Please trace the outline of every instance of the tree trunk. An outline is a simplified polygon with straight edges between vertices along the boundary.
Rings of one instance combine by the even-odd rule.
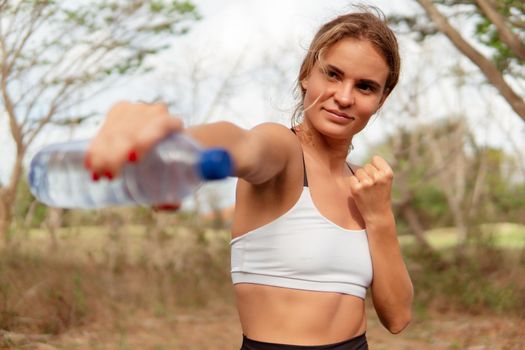
[[[49,208],[47,212],[46,222],[45,225],[49,233],[51,238],[50,251],[56,251],[58,247],[58,241],[57,232],[60,227],[62,227],[63,209],[59,208]]]
[[[515,92],[515,91],[505,80],[502,74],[492,62],[466,41],[458,31],[449,23],[447,19],[436,7],[431,0],[416,0],[423,8],[429,17],[436,25],[441,32],[448,37],[451,42],[460,52],[471,60],[483,73],[491,85],[493,85],[508,103],[518,116],[525,122],[525,102],[523,98]]]
[[[16,192],[23,172],[22,159],[25,152],[23,148],[17,150],[17,157],[7,186],[0,188],[0,240],[4,243],[9,243],[9,229],[10,229],[13,217],[13,207],[16,200]]]
[[[415,237],[418,244],[426,250],[429,251],[434,251],[433,247],[429,244],[424,234],[424,229],[415,211],[408,202],[400,207],[403,216],[407,222],[411,231]]]
[[[12,218],[12,208],[13,196],[7,188],[3,188],[0,192],[0,245],[5,246],[7,245],[9,238],[9,229],[11,224]]]
[[[37,208],[38,202],[37,200],[33,200],[30,205],[26,215],[25,216],[23,222],[23,228],[26,235],[28,234],[31,228],[36,208]]]
[[[507,26],[505,18],[494,8],[490,1],[484,0],[474,0],[480,8],[490,20],[495,27],[496,27],[501,39],[512,51],[520,60],[525,61],[525,44],[519,36],[512,31],[512,29]]]
[[[463,147],[466,132],[467,132],[464,120],[458,120],[455,124],[450,126],[454,128],[447,135],[435,134],[429,133],[427,140],[430,146],[429,150],[435,164],[442,170],[438,173],[436,178],[444,194],[454,221],[454,225],[457,230],[458,246],[464,246],[467,240],[467,236],[469,229],[467,225],[466,212],[463,204],[466,196],[466,179],[468,172],[467,165],[467,161]]]

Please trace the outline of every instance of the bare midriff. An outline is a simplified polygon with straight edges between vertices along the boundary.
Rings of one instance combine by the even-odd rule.
[[[350,339],[364,333],[366,329],[365,304],[363,299],[355,296],[331,292],[325,292],[309,291],[246,283],[241,283],[234,286],[239,314],[243,332],[250,339],[274,343],[301,345],[321,345],[335,343]]]

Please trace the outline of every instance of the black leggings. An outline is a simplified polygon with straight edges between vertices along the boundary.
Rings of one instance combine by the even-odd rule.
[[[368,350],[366,335],[363,334],[353,338],[342,342],[326,345],[310,346],[294,345],[270,343],[257,341],[250,339],[243,335],[243,342],[240,350]]]

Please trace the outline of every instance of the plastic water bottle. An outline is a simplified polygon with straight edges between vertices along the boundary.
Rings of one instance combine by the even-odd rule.
[[[65,208],[100,208],[114,206],[132,206],[136,205],[149,206],[159,204],[177,203],[194,191],[205,181],[225,178],[233,174],[233,167],[231,159],[226,150],[218,148],[204,150],[197,142],[188,136],[180,133],[175,133],[162,140],[138,162],[125,164],[119,176],[112,180],[102,178],[96,182],[92,180],[91,174],[84,166],[84,157],[89,144],[88,140],[54,144],[41,149],[33,158],[30,165],[29,180],[31,191],[38,200],[50,206]]]

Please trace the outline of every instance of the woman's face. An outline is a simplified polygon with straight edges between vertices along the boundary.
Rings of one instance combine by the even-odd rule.
[[[389,71],[386,61],[378,52],[369,41],[346,38],[337,42],[327,49],[320,59],[316,62],[308,77],[301,82],[302,86],[305,90],[305,96],[303,101],[305,122],[322,134],[332,138],[349,140],[366,126],[370,118],[381,106],[384,100],[384,90]]]

